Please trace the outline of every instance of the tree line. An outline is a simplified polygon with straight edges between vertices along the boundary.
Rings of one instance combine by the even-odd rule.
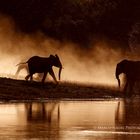
[[[109,39],[113,39],[121,41],[128,41],[128,35],[132,27],[135,23],[139,22],[140,8],[140,2],[137,0],[29,0],[19,0],[21,1],[15,0],[5,0],[0,2],[0,9],[1,13],[7,14],[13,18],[17,26],[16,27],[22,31],[30,33],[39,30],[48,36],[61,40],[65,39],[70,40],[75,42],[84,43],[89,41],[92,36],[98,35],[105,36],[109,38]]]

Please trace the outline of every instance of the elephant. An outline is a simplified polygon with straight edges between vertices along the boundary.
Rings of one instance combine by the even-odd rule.
[[[28,65],[28,69],[29,73],[25,78],[27,82],[30,77],[30,80],[33,80],[33,74],[38,73],[44,73],[42,80],[42,82],[43,84],[47,75],[48,72],[53,78],[56,83],[58,83],[53,70],[52,67],[54,66],[59,68],[59,75],[58,73],[59,80],[60,80],[62,68],[62,64],[57,54],[54,56],[55,55],[51,55],[48,57],[33,56],[26,62],[19,63],[18,65],[25,64],[27,63]]]
[[[119,75],[123,73],[124,74],[125,74],[126,81],[123,92],[127,93],[127,89],[128,91],[128,96],[131,96],[132,94],[135,83],[140,81],[140,61],[134,61],[125,59],[123,60],[117,64],[116,69],[115,75],[117,80],[118,80],[118,84],[120,88],[120,82]]]

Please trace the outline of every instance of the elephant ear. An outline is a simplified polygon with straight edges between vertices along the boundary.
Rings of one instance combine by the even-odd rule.
[[[54,55],[56,56],[54,57],[59,58],[57,54]]]

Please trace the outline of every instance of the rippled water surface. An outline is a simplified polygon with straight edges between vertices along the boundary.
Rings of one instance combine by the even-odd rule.
[[[93,139],[100,140],[111,140],[115,139],[120,140],[135,140],[140,139],[140,99],[127,99],[126,100],[120,99],[101,100],[83,101],[49,101],[41,102],[19,103],[0,103],[0,139],[15,139],[26,140],[31,139],[48,140],[52,139],[53,140],[95,140]]]

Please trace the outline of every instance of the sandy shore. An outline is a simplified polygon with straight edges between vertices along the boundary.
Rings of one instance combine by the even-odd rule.
[[[117,90],[116,91],[115,87],[91,85],[87,85],[75,83],[61,82],[57,85],[56,84],[51,82],[47,82],[43,85],[39,82],[27,82],[24,80],[18,80],[7,78],[0,78],[0,100],[7,100],[5,101],[12,100],[33,100],[40,99],[38,100],[47,99],[85,99],[104,98],[109,98],[122,97],[123,94]]]

